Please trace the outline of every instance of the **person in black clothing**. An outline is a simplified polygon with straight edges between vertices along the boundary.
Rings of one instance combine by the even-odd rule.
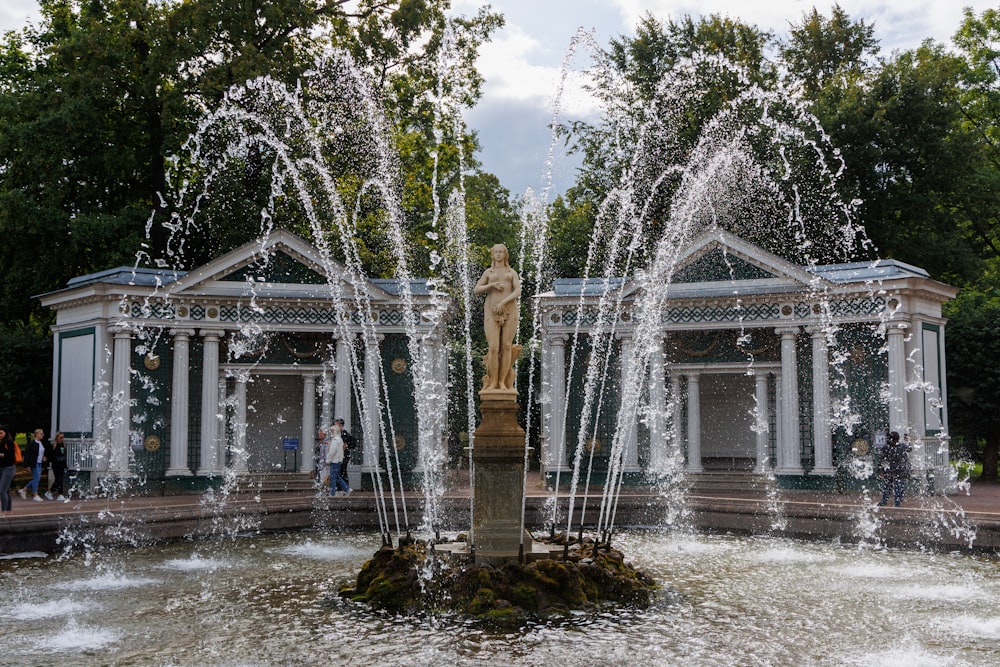
[[[65,435],[61,432],[57,432],[51,447],[51,467],[53,475],[53,480],[48,490],[45,495],[46,499],[68,502],[64,495],[64,480],[67,462],[67,448],[65,442]]]
[[[348,474],[348,465],[351,459],[352,452],[356,445],[356,440],[345,428],[345,422],[343,418],[337,418],[334,423],[335,428],[339,429],[341,437],[344,443],[344,455],[343,464],[341,467],[341,475],[344,481],[349,487]]]
[[[879,465],[879,474],[883,483],[883,493],[879,506],[886,506],[891,491],[894,498],[894,506],[901,506],[906,484],[911,474],[911,467],[908,454],[912,448],[908,441],[901,441],[898,433],[894,431],[888,434],[886,445],[882,451],[881,459]]]
[[[10,487],[16,471],[16,459],[13,439],[5,426],[0,426],[0,512],[4,516],[9,516],[12,512],[12,502],[10,492]]]

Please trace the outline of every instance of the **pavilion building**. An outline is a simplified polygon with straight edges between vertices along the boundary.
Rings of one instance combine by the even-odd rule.
[[[635,308],[644,295],[639,282],[624,278],[556,280],[553,290],[537,296],[541,313],[541,465],[546,475],[567,481],[579,448],[597,470],[611,470],[610,451],[616,434],[624,434],[620,472],[641,480],[673,451],[683,453],[683,469],[692,474],[738,473],[748,477],[772,474],[785,486],[829,487],[852,457],[872,457],[888,430],[911,437],[914,475],[931,482],[948,479],[948,423],[945,374],[945,323],[941,308],[958,290],[930,278],[924,270],[893,260],[800,267],[716,227],[702,234],[681,250],[670,274],[657,284],[659,307],[649,359],[640,372],[644,410],[621,411],[638,325]],[[584,391],[592,363],[606,365],[600,390]]]

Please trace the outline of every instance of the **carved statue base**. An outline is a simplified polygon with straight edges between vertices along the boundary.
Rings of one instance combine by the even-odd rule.
[[[475,432],[472,454],[474,465],[474,484],[475,494],[471,542],[474,547],[477,562],[499,562],[518,558],[521,541],[521,507],[524,488],[524,460],[525,432],[517,421],[517,390],[493,390],[480,391],[482,420]],[[530,544],[525,542],[525,550],[530,549]]]

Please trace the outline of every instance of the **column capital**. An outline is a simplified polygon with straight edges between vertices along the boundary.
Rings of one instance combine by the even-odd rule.
[[[797,326],[781,326],[774,329],[775,333],[782,336],[782,337],[798,335],[801,331],[801,327]]]
[[[133,332],[131,327],[123,325],[112,325],[108,327],[108,332],[112,334],[116,338],[123,339],[128,338],[132,338]]]
[[[910,326],[909,322],[901,321],[892,321],[886,323],[886,327],[887,335],[903,335]]]
[[[173,328],[169,330],[170,335],[175,338],[180,339],[182,338],[187,339],[195,335],[196,333],[195,329],[183,328]]]
[[[211,338],[220,339],[226,334],[226,331],[222,329],[201,329],[199,332],[202,337],[207,339]]]

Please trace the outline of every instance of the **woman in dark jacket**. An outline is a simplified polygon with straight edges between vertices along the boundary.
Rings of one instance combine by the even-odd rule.
[[[54,440],[51,446],[51,467],[53,474],[53,481],[46,495],[49,500],[53,500],[53,493],[56,501],[67,501],[64,495],[64,481],[67,463],[67,447],[64,434],[62,431],[56,433]]]
[[[0,426],[0,512],[5,516],[12,514],[12,500],[10,494],[10,489],[16,470],[16,462],[14,441],[5,426]]]
[[[879,466],[879,474],[883,482],[883,492],[880,506],[887,505],[890,489],[893,494],[895,506],[900,506],[903,498],[905,487],[911,473],[911,468],[908,453],[912,448],[908,441],[901,441],[898,432],[889,432],[886,445],[882,451],[881,460]]]

